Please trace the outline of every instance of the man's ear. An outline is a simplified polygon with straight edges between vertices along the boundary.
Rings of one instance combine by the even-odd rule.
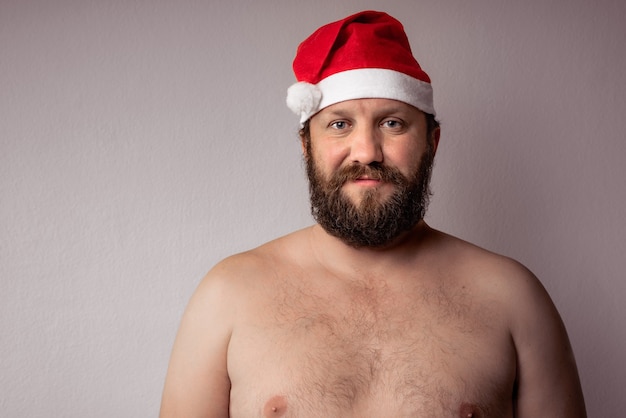
[[[437,154],[436,153],[438,146],[440,138],[440,134],[441,132],[440,127],[437,127],[432,131],[431,136],[431,141],[433,149],[433,156]]]
[[[300,139],[302,151],[302,153],[304,157],[308,157],[307,147],[306,144],[306,140],[305,136],[301,133],[300,135]]]

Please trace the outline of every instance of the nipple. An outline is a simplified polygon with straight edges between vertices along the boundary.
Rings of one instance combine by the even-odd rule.
[[[278,395],[271,398],[265,405],[263,409],[263,416],[267,418],[275,418],[283,416],[287,410],[287,402],[285,396]]]
[[[475,405],[464,403],[466,404],[462,404],[460,410],[460,415],[459,413],[460,418],[481,418],[482,414],[480,413],[480,409]]]

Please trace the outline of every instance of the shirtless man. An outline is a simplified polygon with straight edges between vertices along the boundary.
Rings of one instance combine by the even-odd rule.
[[[300,45],[293,67],[299,81],[288,90],[288,105],[300,115],[303,150],[310,182],[312,208],[317,224],[220,262],[199,285],[184,315],[171,358],[161,408],[161,417],[296,417],[300,418],[357,417],[482,417],[586,417],[585,408],[573,354],[560,316],[539,281],[521,264],[430,228],[423,220],[429,194],[428,183],[441,132],[433,114],[431,82],[412,55],[400,22],[383,13],[364,12],[322,27]]]

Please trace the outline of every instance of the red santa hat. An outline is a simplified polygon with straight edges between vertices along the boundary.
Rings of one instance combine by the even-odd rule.
[[[368,98],[384,98],[398,100],[409,104],[427,113],[434,115],[433,94],[429,76],[423,71],[413,55],[402,25],[399,21],[385,13],[373,11],[364,11],[321,27],[299,45],[293,64],[293,69],[298,82],[288,89],[287,106],[300,117],[301,124],[325,107],[345,100]]]

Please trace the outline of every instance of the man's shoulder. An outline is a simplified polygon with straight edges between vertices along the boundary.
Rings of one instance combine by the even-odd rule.
[[[267,293],[269,289],[275,289],[285,277],[290,277],[289,272],[295,271],[292,253],[302,252],[297,248],[302,240],[300,231],[274,240],[252,249],[226,257],[213,266],[199,283],[191,299],[191,304],[198,307],[203,312],[202,316],[220,318],[229,323],[235,323],[238,317],[246,310],[242,307],[254,305],[257,300]]]
[[[506,300],[523,300],[529,298],[535,298],[539,294],[544,294],[545,290],[536,275],[525,265],[516,259],[485,248],[460,238],[438,231],[434,231],[438,238],[438,251],[437,258],[443,264],[449,265],[453,274],[474,287],[487,293],[495,295]]]
[[[302,253],[302,248],[305,244],[306,228],[272,240],[252,249],[226,257],[217,263],[208,273],[204,279],[205,282],[219,282],[233,286],[239,284],[250,286],[252,282],[274,276],[277,271],[298,263]]]
[[[437,254],[437,268],[444,273],[450,291],[469,296],[473,305],[489,313],[490,317],[497,317],[513,338],[516,346],[527,343],[526,338],[533,335],[533,330],[545,323],[557,324],[561,321],[551,298],[539,278],[528,268],[516,259],[486,249],[450,235],[440,233],[440,242]]]
[[[439,257],[448,259],[456,264],[460,264],[465,269],[477,269],[510,274],[515,273],[528,274],[529,272],[525,266],[515,259],[508,256],[475,244],[466,240],[438,230],[432,230],[434,246],[438,252]]]

